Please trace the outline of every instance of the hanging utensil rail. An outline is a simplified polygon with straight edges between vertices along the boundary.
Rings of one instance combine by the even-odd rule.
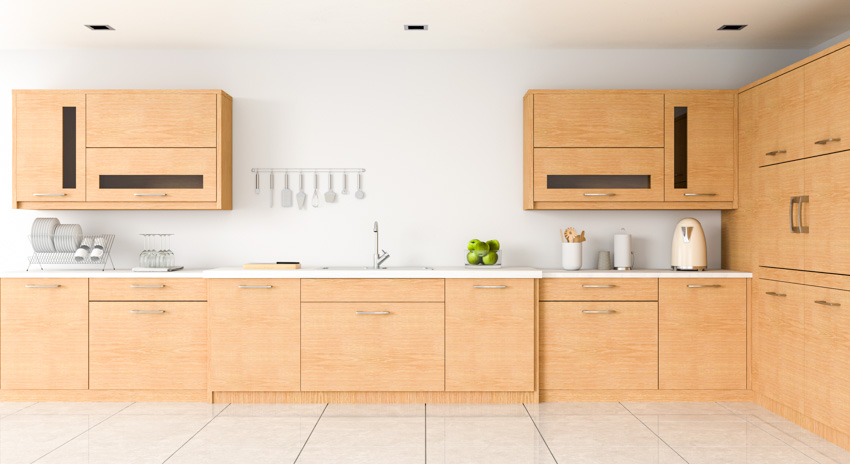
[[[364,173],[367,171],[362,168],[252,168],[250,172],[257,173],[270,173],[274,172],[289,173]]]

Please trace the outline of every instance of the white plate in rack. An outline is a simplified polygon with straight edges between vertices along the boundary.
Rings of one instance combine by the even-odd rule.
[[[83,236],[81,226],[78,224],[62,224],[55,229],[54,240],[55,248],[57,252],[62,252],[73,253],[78,249],[82,241]]]
[[[34,220],[31,230],[31,240],[34,251],[45,253],[55,252],[56,250],[52,236],[60,223],[57,218],[38,218]]]

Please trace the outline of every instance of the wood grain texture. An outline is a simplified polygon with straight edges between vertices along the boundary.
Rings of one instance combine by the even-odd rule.
[[[200,302],[91,302],[89,306],[90,319],[89,328],[89,362],[90,388],[110,390],[124,389],[157,390],[195,390],[207,388],[207,375],[208,351],[206,303]],[[131,311],[161,311],[165,312],[136,314]]]
[[[805,81],[805,91],[804,95],[805,109],[804,149],[806,156],[815,156],[850,149],[850,49],[844,48],[808,64],[803,68]],[[838,140],[818,145],[814,142],[832,138]]]
[[[66,203],[50,201],[41,202],[27,201],[20,201],[16,204],[19,209],[38,210],[216,210],[220,209],[216,202],[205,201],[193,202],[178,202],[174,201],[168,202],[116,201],[92,202],[66,202]]]
[[[599,201],[595,202],[583,201],[535,201],[533,209],[538,210],[683,210],[687,211],[694,210],[730,210],[736,208],[735,202],[701,202],[687,203],[656,201],[638,201],[610,202],[610,203]]]
[[[534,279],[447,279],[446,286],[445,334],[446,338],[446,391],[530,391],[534,389],[535,318]],[[503,286],[506,288],[474,288],[477,286]]]
[[[734,126],[735,102],[734,90],[725,93],[709,94],[665,94],[665,169],[664,173],[665,201],[699,202],[708,200],[723,202],[735,200],[735,173]],[[676,188],[675,169],[675,119],[674,115],[676,107],[687,107],[687,188]],[[714,194],[710,197],[698,196],[685,196],[685,194]]]
[[[301,389],[308,391],[444,391],[445,369],[444,307],[442,303],[302,303]],[[388,312],[388,314],[356,314],[359,312]]]
[[[86,129],[88,147],[107,147],[111,148],[132,147],[140,148],[191,147],[216,147],[217,112],[216,93],[143,93],[127,92],[121,94],[99,93],[90,93],[86,96],[88,119]]]
[[[746,132],[742,131],[742,135],[752,137],[754,154],[761,166],[801,159],[805,156],[804,141],[804,69],[796,69],[752,89],[745,93],[753,102],[755,114],[748,115],[752,124],[751,130]]]
[[[540,301],[658,301],[658,279],[623,279],[585,278],[565,279],[552,278],[540,280]]]
[[[798,274],[804,274],[805,282],[808,285],[838,289],[843,290],[850,290],[850,276],[846,275],[824,274],[825,273],[806,272]]]
[[[803,204],[803,225],[810,227],[805,236],[804,270],[838,274],[850,274],[850,215],[850,151],[826,155],[804,160],[805,190],[810,202]]]
[[[761,406],[782,417],[849,451],[850,451],[850,435],[840,432],[835,429],[813,419],[804,414],[766,396],[756,393],[755,396],[755,402]]]
[[[626,94],[618,93],[589,93],[579,90],[568,93],[538,93],[534,95],[534,147],[566,148],[571,147],[664,147],[663,115],[664,96],[660,94],[634,92]]]
[[[761,279],[784,282],[802,284],[806,284],[806,278],[808,273],[801,271],[793,270],[762,267],[759,271],[759,276]]]
[[[217,203],[218,209],[225,210],[232,210],[232,179],[233,175],[232,160],[232,145],[233,141],[232,130],[233,123],[232,114],[233,100],[231,96],[222,91],[217,98],[218,105],[217,120],[217,150],[218,159],[217,174],[217,184],[219,187]]]
[[[301,298],[303,302],[443,302],[445,297],[444,288],[444,279],[301,279]]]
[[[486,403],[505,404],[536,403],[534,392],[454,392],[436,391],[414,392],[260,392],[216,391],[213,395],[213,403],[454,403],[458,404],[473,403],[477,404]]]
[[[757,220],[758,234],[756,238],[759,249],[759,264],[763,266],[792,269],[803,269],[806,245],[808,234],[793,233],[790,228],[789,209],[792,198],[805,194],[803,170],[803,162],[795,162],[759,168],[759,180]],[[797,214],[799,206],[795,205],[793,210],[794,224],[798,226]],[[812,203],[805,205],[811,207]]]
[[[614,402],[625,401],[648,402],[693,402],[716,401],[743,402],[752,401],[754,396],[752,390],[540,390],[540,402]]]
[[[756,216],[757,208],[757,185],[759,160],[756,151],[755,129],[757,118],[753,95],[750,91],[739,96],[738,101],[738,159],[737,192],[738,202],[737,209],[721,211],[721,268],[752,272],[758,269],[758,249]]]
[[[89,390],[10,390],[0,389],[0,401],[19,402],[23,401],[32,402],[54,402],[58,401],[67,402],[209,402],[206,390]]]
[[[535,148],[534,153],[534,201],[558,202],[615,203],[637,201],[664,201],[663,177],[664,173],[664,150],[656,148],[600,148],[596,149],[580,148]],[[587,188],[567,189],[547,188],[547,177],[551,175],[637,175],[650,176],[650,188],[620,188],[616,183],[607,188]],[[586,193],[614,193],[614,196],[585,196]]]
[[[658,389],[658,304],[654,302],[542,302],[540,306],[541,331],[540,335],[541,379],[541,390],[620,390]],[[587,313],[582,311],[616,311],[607,314]]]
[[[13,207],[21,207],[17,202],[23,201],[36,203],[45,202],[61,204],[65,202],[84,201],[86,192],[85,177],[85,143],[86,109],[85,94],[81,92],[48,91],[13,91],[14,104],[13,159],[14,172]],[[63,107],[76,107],[76,188],[63,188]],[[64,196],[34,196],[43,193],[54,194],[64,194]]]
[[[113,201],[153,203],[181,202],[215,202],[217,197],[217,156],[215,148],[88,148],[86,155],[86,199],[92,201]],[[100,178],[105,175],[203,175],[203,187],[199,189],[191,188],[100,188]],[[165,196],[136,196],[137,193],[165,193]]]
[[[746,388],[747,365],[747,310],[746,279],[660,279],[659,286],[659,389],[704,390],[708,389],[729,390],[742,390]],[[719,287],[691,288],[687,285],[719,285]]]
[[[171,278],[155,278],[145,277],[137,279],[117,278],[94,278],[89,280],[89,301],[207,301],[207,281],[203,279]]]
[[[0,389],[46,390],[88,389],[88,279],[55,279],[5,278],[0,281],[0,362]],[[27,288],[26,285],[60,285],[56,288]]]
[[[534,108],[534,95],[528,92],[523,99],[523,210],[529,210],[534,209]]]
[[[300,389],[300,284],[298,279],[211,279],[209,283],[210,357],[210,390],[241,390],[296,391]],[[269,285],[273,288],[239,288],[240,285],[257,286]]]

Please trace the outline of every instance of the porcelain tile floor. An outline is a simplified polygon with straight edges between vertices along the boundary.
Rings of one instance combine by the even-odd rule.
[[[86,463],[258,463],[332,464],[339,463],[541,464],[546,463],[632,464],[850,463],[850,453],[752,403],[702,403],[546,403],[534,405],[356,404],[296,404],[88,403],[0,403],[0,464],[37,463],[81,464]]]

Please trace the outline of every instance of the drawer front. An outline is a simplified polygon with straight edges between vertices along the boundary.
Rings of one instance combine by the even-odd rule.
[[[216,147],[217,127],[217,94],[189,93],[136,93],[122,92],[117,94],[101,93],[91,93],[86,95],[87,111],[86,142],[88,147]]]
[[[556,149],[534,149],[534,201],[620,202],[629,201],[664,201],[664,150],[659,148],[613,148],[591,149],[586,148]]]
[[[90,389],[207,389],[207,327],[206,302],[94,302],[89,305],[90,350],[89,355]]]
[[[95,149],[89,148],[87,152],[86,165],[87,201],[135,201],[158,202],[195,201],[216,201],[217,171],[217,154],[215,148],[185,148],[181,149],[167,148],[146,149],[134,148],[105,148]]]
[[[444,302],[444,279],[301,279],[301,300],[307,302]]]
[[[89,301],[206,301],[207,297],[206,281],[202,279],[177,278],[167,279],[149,278],[145,277],[136,279],[116,278],[96,278],[90,279],[89,290]]]
[[[658,308],[655,302],[623,302],[605,303],[577,302],[565,303],[545,302],[540,304],[540,389],[658,389]]]
[[[302,391],[440,391],[444,389],[444,304],[426,303],[302,303],[301,386]]]
[[[648,278],[615,278],[609,279],[587,278],[550,278],[541,280],[539,294],[540,301],[658,301],[658,279]]]

